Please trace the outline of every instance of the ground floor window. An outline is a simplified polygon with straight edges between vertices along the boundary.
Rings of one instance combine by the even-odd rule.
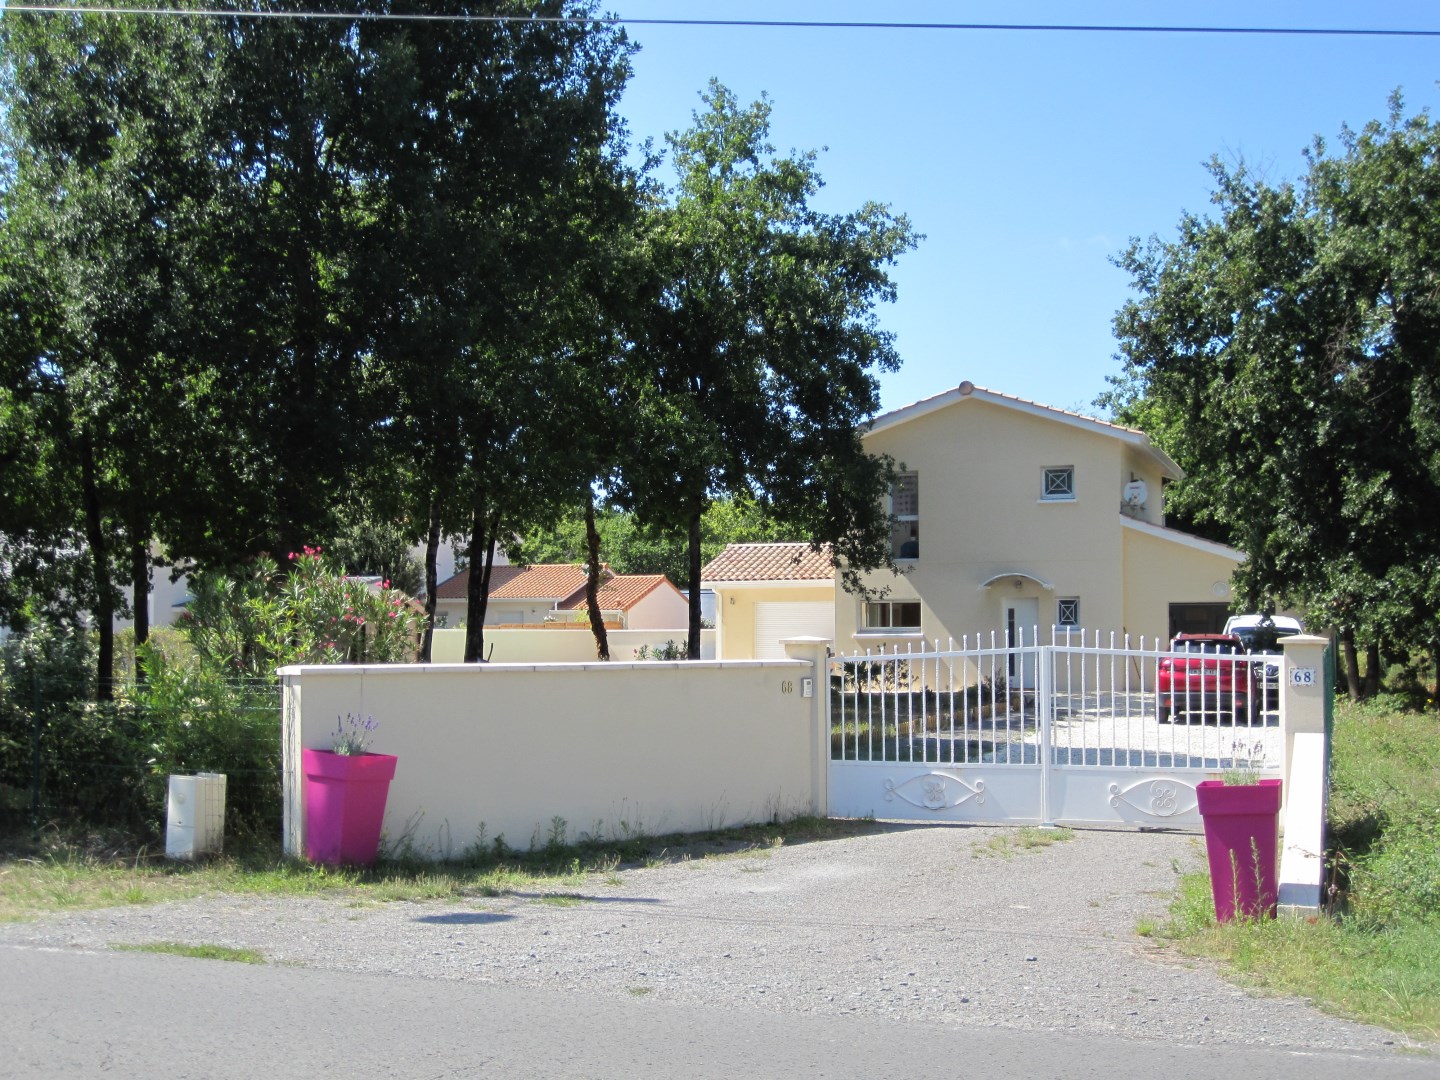
[[[1169,634],[1171,638],[1180,633],[1219,633],[1223,631],[1225,622],[1229,614],[1229,605],[1225,603],[1171,603],[1169,607]]]
[[[1078,598],[1059,598],[1057,602],[1056,622],[1058,626],[1067,627],[1078,627],[1080,623],[1080,602]]]
[[[918,631],[921,626],[920,602],[916,601],[880,601],[865,603],[862,628],[866,630],[880,630],[884,629]]]

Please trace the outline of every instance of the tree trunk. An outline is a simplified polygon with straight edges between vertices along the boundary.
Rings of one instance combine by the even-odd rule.
[[[1371,641],[1366,648],[1366,670],[1362,690],[1363,698],[1370,699],[1376,697],[1380,691],[1381,677],[1381,661],[1378,643]]]
[[[468,550],[467,611],[464,662],[474,663],[483,661],[484,634],[483,624],[486,595],[485,552],[487,546],[486,519],[482,509],[477,507],[473,510]]]
[[[1352,702],[1358,702],[1360,698],[1361,687],[1357,655],[1353,628],[1346,626],[1341,629],[1340,634],[1348,694]]]
[[[425,621],[420,658],[421,662],[428,663],[432,661],[433,638],[437,601],[438,575],[437,564],[441,530],[440,507],[438,499],[432,496],[429,504],[428,525],[425,556]]]
[[[143,524],[144,516],[140,515],[141,524],[132,529],[131,546],[131,572],[135,659],[135,680],[140,685],[146,681],[146,665],[142,662],[141,649],[148,639],[150,630],[149,601],[151,586],[151,573],[148,538],[144,538],[149,531]]]
[[[90,549],[93,586],[96,592],[94,616],[98,632],[97,669],[96,701],[107,702],[113,699],[114,627],[113,623],[114,597],[109,566],[109,550],[105,539],[93,447],[87,433],[80,442],[82,495],[87,543]]]
[[[484,627],[499,524],[498,512],[487,517],[482,507],[478,507],[473,511],[469,551],[469,572],[467,594],[466,639],[464,663],[484,662]]]
[[[703,508],[699,500],[692,511],[689,527],[689,581],[687,659],[701,659],[701,599],[700,592],[702,557],[701,548],[701,524]]]
[[[593,492],[587,492],[585,519],[587,546],[587,564],[586,603],[591,630],[595,640],[597,657],[601,661],[608,662],[610,658],[607,632],[598,600],[598,592],[602,569],[600,558],[600,539],[596,524]]]

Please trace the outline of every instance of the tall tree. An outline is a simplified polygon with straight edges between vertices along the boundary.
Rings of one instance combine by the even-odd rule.
[[[79,15],[9,16],[0,23],[5,125],[4,241],[0,246],[8,321],[0,351],[7,419],[28,418],[54,488],[46,498],[53,517],[45,528],[52,542],[83,545],[90,579],[84,594],[99,630],[99,693],[108,696],[119,581],[132,582],[138,639],[145,636],[151,542],[158,516],[186,480],[176,465],[186,425],[187,387],[192,382],[186,344],[194,324],[192,300],[205,290],[209,234],[205,224],[215,187],[206,131],[219,102],[212,36],[174,19]],[[2,498],[13,504],[20,480],[7,478]]]
[[[1157,438],[1189,474],[1175,494],[1184,506],[1201,507],[1250,556],[1238,575],[1239,593],[1249,604],[1302,603],[1336,623],[1346,644],[1352,691],[1358,694],[1354,642],[1382,640],[1428,652],[1440,663],[1440,583],[1434,553],[1440,549],[1440,525],[1431,508],[1440,496],[1440,284],[1432,254],[1440,240],[1440,129],[1424,113],[1406,118],[1397,96],[1388,121],[1342,133],[1339,156],[1317,140],[1300,184],[1272,186],[1240,168],[1213,164],[1215,217],[1184,216],[1177,240],[1134,243],[1120,260],[1139,294],[1116,315],[1124,367],[1120,404],[1165,419]]]
[[[768,142],[770,105],[765,99],[743,108],[727,88],[712,80],[690,131],[666,136],[678,178],[668,201],[652,210],[649,240],[657,293],[630,385],[639,431],[632,459],[622,473],[616,497],[648,523],[675,530],[688,538],[689,655],[699,658],[702,524],[707,506],[721,493],[755,500],[776,521],[791,524],[812,543],[831,543],[848,587],[859,587],[861,573],[890,563],[887,522],[882,506],[894,466],[864,452],[861,427],[878,409],[877,371],[895,370],[900,364],[891,336],[878,328],[873,306],[895,296],[887,268],[918,240],[905,219],[872,202],[850,214],[826,215],[809,204],[821,185],[813,152],[778,159]]]
[[[372,347],[389,392],[387,446],[405,461],[413,503],[407,511],[427,545],[427,595],[434,598],[435,556],[442,534],[462,535],[468,544],[471,579],[466,658],[480,660],[489,575],[497,547],[508,547],[518,529],[544,517],[580,486],[584,470],[574,452],[572,395],[587,392],[575,369],[590,345],[576,341],[581,311],[594,300],[595,265],[634,206],[613,110],[629,71],[630,47],[622,31],[590,23],[522,21],[366,26],[360,44],[373,58],[374,91],[363,106],[367,149],[362,168],[371,185],[367,265],[384,283],[384,317]],[[495,1],[483,5],[486,14],[586,15],[593,3]]]

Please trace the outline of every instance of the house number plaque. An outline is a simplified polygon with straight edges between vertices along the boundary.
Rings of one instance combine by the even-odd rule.
[[[1315,668],[1295,668],[1291,670],[1290,677],[1291,684],[1297,686],[1309,686],[1313,685],[1317,682],[1316,675],[1317,673]]]

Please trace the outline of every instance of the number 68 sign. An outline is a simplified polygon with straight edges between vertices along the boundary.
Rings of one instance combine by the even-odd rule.
[[[1290,673],[1290,679],[1291,685],[1298,686],[1308,686],[1315,685],[1317,681],[1317,673],[1315,668],[1293,668]]]

